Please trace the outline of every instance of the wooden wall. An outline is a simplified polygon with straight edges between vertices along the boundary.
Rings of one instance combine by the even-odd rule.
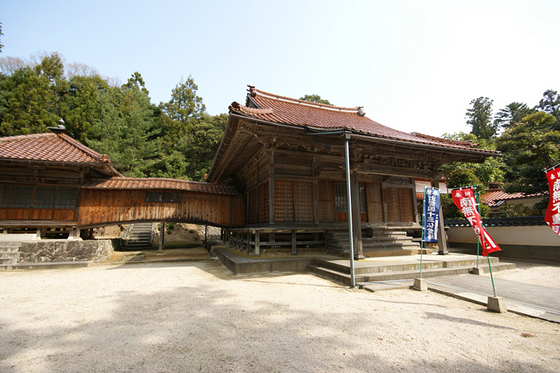
[[[213,194],[181,191],[181,199],[180,203],[166,202],[146,202],[146,190],[117,190],[83,189],[78,216],[78,226],[83,227],[98,226],[123,222],[146,221],[171,221],[197,223],[226,227],[245,226],[245,196],[237,195]]]

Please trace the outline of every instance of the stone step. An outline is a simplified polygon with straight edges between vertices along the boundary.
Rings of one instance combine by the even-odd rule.
[[[406,271],[419,271],[420,267],[420,262],[411,263],[379,264],[371,264],[363,262],[359,262],[355,264],[355,273],[365,274],[385,272]],[[476,266],[476,259],[461,259],[441,261],[434,261],[432,262],[426,259],[422,264],[422,269],[447,268],[467,267],[470,268]],[[349,274],[350,272],[349,262],[345,260],[323,260],[317,259],[314,264],[323,267],[328,268]],[[491,257],[491,264],[494,265],[500,263],[498,257]],[[487,264],[487,258],[480,258],[478,262],[480,266]],[[516,268],[514,264],[512,268]]]
[[[409,279],[416,279],[419,275],[419,270],[405,270],[401,271],[389,271],[377,273],[371,273],[363,274],[355,273],[355,280],[356,284],[383,281],[389,281]],[[351,284],[351,275],[348,273],[344,273],[331,269],[312,264],[307,267],[308,271],[314,274],[327,279],[350,286]],[[467,274],[472,270],[472,266],[458,266],[447,268],[428,268],[422,270],[422,277],[433,277],[460,274]],[[504,270],[514,269],[516,265],[508,263],[497,263],[492,266],[492,271],[496,272]],[[479,266],[487,273],[489,266]]]

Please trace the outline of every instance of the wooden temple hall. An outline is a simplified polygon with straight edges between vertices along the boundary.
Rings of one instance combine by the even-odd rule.
[[[244,104],[233,102],[229,108],[229,118],[225,133],[205,182],[124,177],[115,170],[107,156],[95,152],[73,139],[62,129],[54,129],[49,133],[0,138],[0,226],[6,234],[29,228],[45,238],[51,230],[64,229],[75,239],[92,227],[148,221],[187,222],[222,227],[222,239],[232,246],[259,256],[264,249],[283,249],[295,254],[303,247],[348,254],[350,232],[348,220],[352,220],[352,232],[356,258],[371,255],[394,255],[398,251],[419,249],[414,237],[419,237],[420,224],[415,186],[416,180],[427,180],[437,188],[440,165],[456,161],[481,162],[495,152],[479,149],[470,142],[454,141],[413,133],[406,133],[382,125],[366,117],[362,108],[346,108],[308,102],[267,93],[250,86]],[[439,253],[446,253],[445,240],[440,240]]]

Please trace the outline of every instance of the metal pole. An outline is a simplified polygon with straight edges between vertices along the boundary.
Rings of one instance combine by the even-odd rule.
[[[476,186],[473,186],[473,189],[475,193],[475,199],[477,204],[476,209],[479,213],[481,221],[481,227],[482,225],[482,220],[481,209],[479,209],[480,201],[479,195],[477,191]],[[480,247],[481,243],[479,238],[477,241],[477,256],[476,267],[479,268],[479,257]]]
[[[422,279],[422,264],[424,243],[424,239],[426,223],[425,218],[426,220],[426,203],[427,199],[426,194],[426,186],[424,186],[424,193],[423,206],[422,225],[421,242],[420,263],[420,269],[419,278]]]
[[[346,175],[347,183],[346,187],[347,191],[347,200],[348,214],[349,232],[350,254],[351,287],[355,287],[354,255],[353,231],[352,212],[351,194],[350,171],[350,162],[349,147],[350,133],[346,131],[344,135],[345,141],[345,149],[346,171]]]

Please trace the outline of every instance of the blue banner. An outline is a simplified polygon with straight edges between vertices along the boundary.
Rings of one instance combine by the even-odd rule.
[[[424,242],[438,242],[439,215],[440,205],[440,193],[438,189],[432,188],[425,188],[424,201],[424,220],[423,218],[424,226],[424,231],[423,238]]]

